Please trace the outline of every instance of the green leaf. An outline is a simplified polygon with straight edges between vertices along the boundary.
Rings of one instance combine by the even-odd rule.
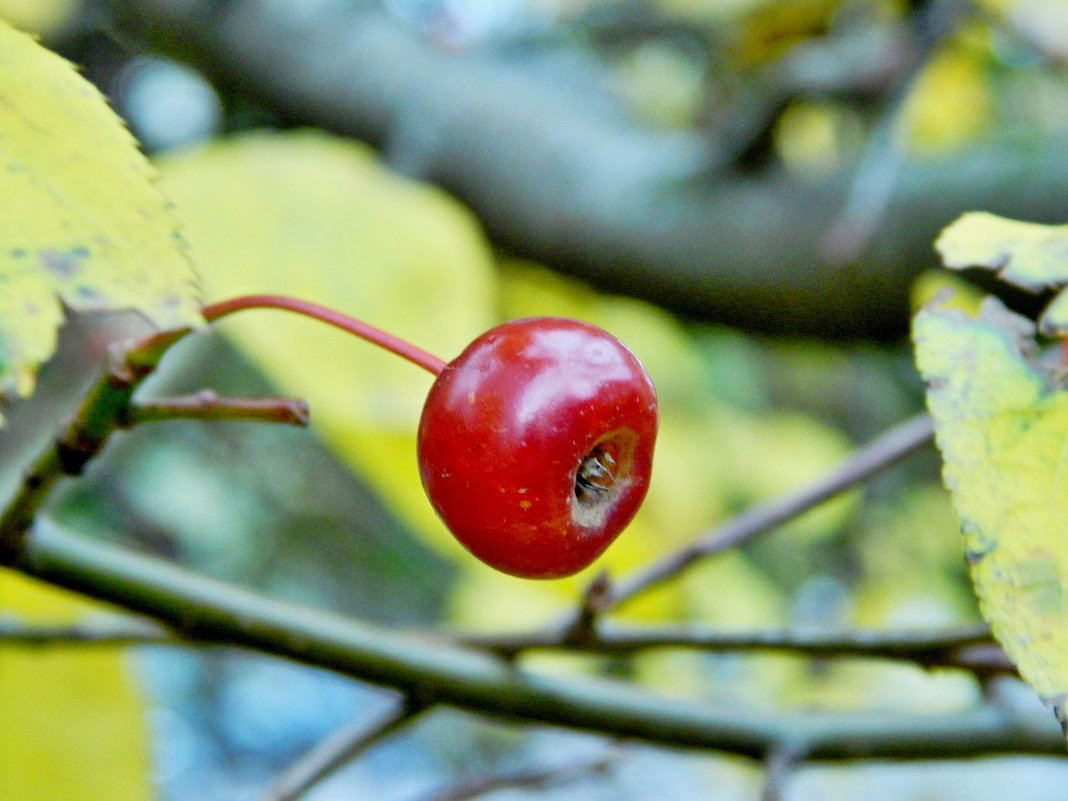
[[[935,422],[937,442],[944,459],[944,473],[966,540],[966,555],[984,617],[991,623],[995,635],[1028,683],[1062,715],[1068,692],[1068,393],[1061,384],[1060,372],[1033,357],[1035,330],[1031,322],[1008,311],[996,300],[988,298],[978,319],[956,310],[929,308],[916,315],[913,332],[918,367],[928,385],[927,403]]]
[[[953,268],[984,267],[997,272],[1001,278],[1014,285],[1030,291],[1062,286],[1068,282],[1068,225],[1045,225],[1008,219],[984,212],[971,212],[963,215],[943,231],[935,244],[946,266]],[[1068,331],[1068,296],[1062,291],[1045,312],[1041,320],[1041,327],[1044,333],[1052,334]]]
[[[166,329],[196,325],[200,320],[194,276],[167,201],[152,184],[153,173],[130,134],[94,87],[77,74],[72,65],[38,45],[33,39],[0,21],[0,194],[5,200],[0,226],[0,394],[29,395],[38,366],[52,354],[64,306],[77,311],[137,310],[158,327]]]

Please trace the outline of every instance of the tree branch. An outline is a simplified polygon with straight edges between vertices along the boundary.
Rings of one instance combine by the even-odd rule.
[[[153,617],[188,636],[247,647],[329,669],[417,697],[425,703],[443,703],[491,715],[534,721],[677,746],[716,749],[760,759],[784,743],[797,744],[813,760],[912,758],[931,759],[1010,753],[1064,755],[1063,737],[1050,717],[1035,718],[992,705],[941,715],[854,714],[769,712],[674,699],[607,680],[563,679],[519,667],[487,655],[419,639],[407,639],[360,622],[273,600],[116,548],[70,536],[41,517],[27,543],[20,568],[28,574]]]
[[[143,423],[179,419],[218,420],[244,420],[306,426],[310,423],[307,402],[296,398],[222,398],[213,391],[205,389],[187,396],[159,399],[149,402],[133,402],[120,422],[122,427],[129,427]]]
[[[187,331],[158,333],[135,343],[118,343],[109,349],[105,366],[101,374],[84,398],[73,416],[25,474],[16,495],[6,503],[0,516],[0,565],[13,565],[21,556],[25,538],[34,518],[58,481],[65,476],[79,474],[87,462],[95,456],[128,413],[134,392],[155,368],[166,349]]]
[[[803,629],[724,631],[694,624],[649,626],[631,626],[600,620],[597,626],[584,631],[580,640],[563,630],[520,633],[459,635],[452,639],[464,646],[489,650],[511,659],[523,651],[539,649],[568,650],[611,655],[627,655],[651,649],[680,648],[720,652],[775,651],[820,658],[860,658],[910,661],[925,667],[955,667],[971,669],[981,655],[969,652],[975,646],[985,646],[993,643],[988,625],[980,624],[942,629],[864,630],[834,631]],[[986,653],[982,664],[988,669],[998,667],[1003,672],[1015,672],[1015,667],[1002,655],[997,663]]]
[[[128,412],[132,395],[171,344],[188,332],[165,332],[114,351],[109,366],[52,447],[47,448],[0,520],[0,553],[5,563],[35,577],[152,617],[175,629],[180,637],[246,647],[301,661],[394,689],[422,704],[447,704],[482,713],[595,731],[611,736],[642,739],[663,744],[718,749],[759,759],[788,745],[817,760],[880,758],[944,758],[999,753],[1063,754],[1063,741],[1048,719],[1025,718],[995,704],[940,716],[895,716],[883,714],[771,713],[675,700],[620,683],[555,678],[485,654],[401,635],[304,607],[279,602],[123,550],[68,535],[39,513],[51,487],[64,473],[77,473],[98,451]],[[919,446],[929,433],[919,417],[848,460],[841,470],[821,483],[819,492],[807,490],[787,504],[792,510],[851,483]],[[600,608],[599,591],[586,594],[589,609]]]
[[[1015,674],[1015,667],[990,636],[989,627],[984,624],[943,629],[867,630],[826,631],[799,629],[740,631],[722,631],[697,625],[629,626],[601,620],[593,626],[570,632],[539,631],[496,634],[458,634],[447,637],[436,632],[423,632],[418,635],[493,653],[511,661],[525,651],[546,649],[609,655],[628,655],[659,648],[678,648],[717,652],[779,651],[813,658],[859,658],[909,661],[927,668],[957,668],[983,675]],[[0,647],[112,646],[117,647],[144,645],[200,646],[220,644],[180,637],[165,628],[146,621],[109,614],[68,625],[27,624],[0,616]]]
[[[1068,216],[1068,172],[1061,140],[1029,148],[993,143],[942,162],[906,162],[862,259],[844,268],[821,255],[820,244],[844,205],[851,181],[849,170],[826,179],[805,181],[772,168],[756,174],[706,173],[710,146],[701,136],[643,130],[625,118],[607,98],[566,84],[513,54],[448,51],[435,46],[381,12],[357,3],[322,3],[314,8],[263,0],[110,0],[111,18],[124,33],[193,64],[222,85],[238,89],[294,121],[373,142],[418,176],[438,183],[473,208],[492,238],[504,247],[609,289],[644,298],[695,317],[755,330],[833,336],[900,337],[907,331],[911,279],[935,260],[930,245],[940,229],[965,210],[977,209],[1049,223]]]
[[[0,617],[0,648],[11,646],[28,647],[42,647],[84,645],[122,647],[134,645],[172,645],[189,644],[176,638],[164,628],[146,621],[109,615],[96,619],[90,618],[71,625],[28,625],[17,620]]]
[[[593,773],[602,773],[608,770],[617,755],[611,752],[598,758],[555,767],[535,768],[494,776],[472,778],[446,790],[433,792],[420,798],[419,801],[468,801],[477,797],[502,790],[518,788],[529,789],[544,789],[567,782],[576,780]]]
[[[328,776],[407,724],[422,711],[423,707],[411,704],[406,698],[393,698],[387,708],[368,720],[362,717],[336,730],[290,766],[279,778],[270,792],[264,796],[263,801],[295,801]]]

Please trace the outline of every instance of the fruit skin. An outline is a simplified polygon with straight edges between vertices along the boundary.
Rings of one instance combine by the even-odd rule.
[[[612,335],[591,325],[566,318],[540,317],[511,321],[485,332],[442,370],[426,399],[418,431],[418,462],[424,489],[441,520],[472,554],[498,570],[523,578],[558,578],[576,573],[598,557],[633,517],[648,490],[658,419],[658,403],[652,382],[638,359]],[[588,478],[575,490],[580,468]],[[614,473],[604,478],[604,465]]]

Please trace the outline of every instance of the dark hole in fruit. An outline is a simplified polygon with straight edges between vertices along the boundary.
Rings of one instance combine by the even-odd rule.
[[[607,497],[615,485],[616,471],[618,467],[616,457],[610,448],[598,444],[583,459],[577,471],[574,488],[575,498],[586,503],[594,503]]]

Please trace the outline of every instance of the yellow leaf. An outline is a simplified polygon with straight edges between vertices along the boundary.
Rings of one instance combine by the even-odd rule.
[[[1034,342],[1034,326],[990,299],[977,319],[955,310],[928,309],[916,316],[913,331],[918,366],[928,385],[927,403],[935,422],[937,439],[944,461],[944,476],[966,539],[966,555],[984,616],[1023,676],[1043,698],[1060,708],[1068,691],[1068,395],[1053,379],[1049,370],[1027,355]]]
[[[943,231],[936,244],[946,266],[959,269],[976,266],[995,270],[1001,278],[1024,289],[1035,291],[1050,287],[1062,287],[1068,280],[1068,225],[1046,225],[1012,220],[981,212],[972,212],[963,215]],[[1061,291],[1047,307],[1040,321],[1042,332],[1050,335],[1068,332],[1068,293]]]
[[[0,18],[21,30],[41,34],[47,34],[58,29],[72,17],[80,4],[80,0],[0,0]]]
[[[144,703],[128,673],[122,653],[113,649],[90,649],[60,646],[44,649],[22,649],[0,646],[0,798],[22,801],[52,801],[71,798],[80,801],[142,801],[151,798]],[[0,616],[10,616],[30,624],[67,624],[101,608],[77,597],[7,571],[0,571]]]
[[[32,392],[37,368],[50,356],[54,348],[56,331],[63,322],[63,312],[48,281],[36,270],[0,272],[0,388],[0,396],[9,391],[21,396],[27,396]],[[18,330],[7,331],[13,321],[17,321]]]
[[[997,271],[1001,278],[1025,289],[1036,290],[1058,283],[1068,282],[1068,225],[1053,226],[1007,219],[984,212],[971,212],[963,215],[942,232],[935,244],[947,267],[961,269],[974,266],[984,267]]]
[[[794,0],[788,3],[770,2],[756,2],[735,5],[734,10],[741,13],[741,26],[736,41],[730,52],[734,59],[744,68],[756,68],[780,56],[794,46],[811,38],[819,36],[826,32],[837,6],[827,0]]]
[[[910,290],[910,307],[914,312],[936,299],[943,300],[943,305],[952,307],[973,315],[977,314],[984,295],[974,286],[955,274],[942,269],[929,269],[921,273],[914,282]]]
[[[0,393],[28,394],[37,368],[52,353],[63,304],[77,311],[137,310],[162,329],[194,325],[200,320],[193,274],[166,201],[152,183],[152,173],[131,136],[94,87],[78,75],[71,65],[40,46],[32,39],[0,21],[0,197],[6,198],[0,229]]]
[[[785,108],[775,128],[774,139],[777,152],[787,168],[802,175],[817,178],[829,175],[842,168],[843,163],[858,149],[863,140],[860,122],[855,111],[839,104],[805,101],[792,103]]]
[[[397,177],[380,165],[369,148],[320,133],[252,134],[161,161],[161,181],[185,221],[192,251],[200,268],[205,294],[212,301],[252,293],[283,294],[321,303],[386,330],[449,360],[490,325],[494,282],[490,251],[472,215],[441,191]],[[320,323],[275,311],[238,313],[218,326],[246,352],[282,392],[309,399],[313,428],[336,453],[361,472],[409,523],[457,556],[463,552],[435,517],[422,492],[416,467],[415,436],[422,404],[434,377],[409,363]]]
[[[992,118],[991,94],[984,71],[985,51],[974,53],[958,48],[951,47],[936,55],[920,75],[904,109],[904,122],[910,134],[913,147],[921,152],[935,152],[959,145],[973,138],[989,124]]]

